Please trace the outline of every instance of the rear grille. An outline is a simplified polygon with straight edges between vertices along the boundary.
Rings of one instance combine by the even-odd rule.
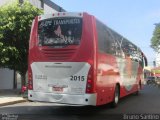
[[[75,54],[76,50],[77,49],[44,49],[43,47],[42,52],[45,56],[47,58],[50,60],[67,60],[71,59],[74,54]]]

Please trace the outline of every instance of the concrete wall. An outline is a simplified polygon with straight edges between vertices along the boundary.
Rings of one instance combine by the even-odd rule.
[[[56,10],[45,4],[44,5],[44,14],[51,14],[58,11],[56,11]]]
[[[40,0],[29,0],[32,5],[36,6],[36,7],[44,10],[44,14],[50,14],[58,11],[56,10],[57,8],[57,6],[53,6],[52,4],[54,3],[52,3],[48,1],[44,1],[42,2],[44,3],[40,3],[43,1]],[[40,5],[43,4],[43,7]],[[54,5],[55,5],[56,4],[54,4]],[[55,7],[55,8],[54,9],[54,7]]]
[[[63,9],[49,0],[43,0],[43,3],[42,1],[42,0],[29,0],[32,5],[36,6],[36,7],[44,10],[44,14],[51,14],[58,11],[63,10]],[[43,4],[43,7],[42,5]]]
[[[14,87],[14,71],[7,68],[1,68],[0,71],[0,89],[13,89]]]
[[[43,1],[37,0],[29,0],[31,4],[37,7],[38,8],[43,9],[41,6],[41,2]]]
[[[13,89],[14,85],[14,71],[12,70],[10,70],[6,68],[0,68],[0,90],[3,89]],[[0,0],[0,6],[3,5],[7,4],[9,2],[14,1],[12,0]]]
[[[64,12],[65,10],[61,7],[57,5],[50,0],[29,0],[30,3],[38,8],[43,9],[44,9],[44,14],[49,14],[59,11]],[[10,2],[14,1],[15,0],[0,0],[0,6],[3,5],[4,5]]]
[[[7,4],[8,2],[12,2],[14,0],[0,0],[0,6],[3,5]]]

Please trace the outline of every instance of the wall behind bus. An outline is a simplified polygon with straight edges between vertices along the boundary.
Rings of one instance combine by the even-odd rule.
[[[58,11],[56,11],[56,10],[45,4],[44,5],[44,14],[51,14]]]
[[[15,1],[13,0],[0,0],[0,6],[3,5],[7,4],[9,2]]]
[[[14,83],[13,85],[14,81],[14,71],[7,68],[1,68],[0,71],[0,89],[13,89],[14,87]]]
[[[40,9],[43,9],[44,10],[44,14],[51,14],[55,12],[60,12],[65,11],[63,8],[57,5],[50,0],[29,0],[31,4],[35,6]]]

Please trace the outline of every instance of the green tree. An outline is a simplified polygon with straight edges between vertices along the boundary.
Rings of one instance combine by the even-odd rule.
[[[28,60],[28,51],[29,41],[31,26],[32,22],[35,17],[36,16],[42,14],[43,11],[37,8],[32,5],[26,0],[25,0],[23,4],[19,4],[18,0],[15,0],[13,3],[5,5],[0,7],[0,67],[3,67],[12,69],[20,73],[22,81],[22,85],[26,84],[25,83],[25,76],[28,66],[27,62]]]
[[[153,35],[151,39],[151,47],[157,52],[159,52],[160,50],[160,23],[156,24],[155,25],[155,29],[153,33]]]

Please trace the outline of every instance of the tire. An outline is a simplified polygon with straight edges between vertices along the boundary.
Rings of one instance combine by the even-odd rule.
[[[147,85],[151,84],[150,83],[149,79],[147,82]]]
[[[117,107],[117,106],[119,102],[120,93],[120,89],[118,85],[116,85],[115,89],[114,96],[113,100],[112,105],[113,108]]]
[[[135,95],[139,95],[139,92],[141,88],[141,83],[138,84],[138,89],[135,93]]]

